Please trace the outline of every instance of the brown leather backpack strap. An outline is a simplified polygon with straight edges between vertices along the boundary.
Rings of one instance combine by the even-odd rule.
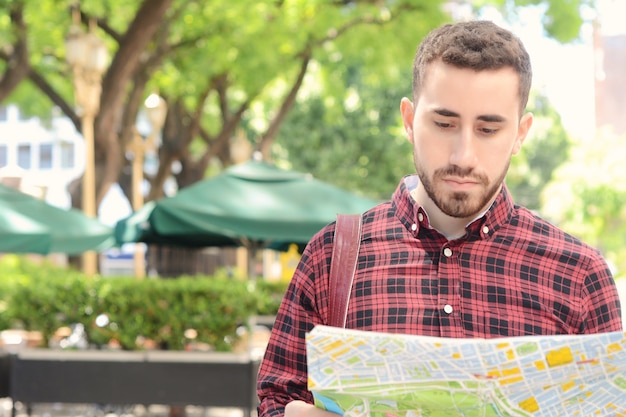
[[[330,271],[329,284],[329,310],[328,325],[338,327],[345,327],[348,305],[353,281],[356,270],[358,254],[361,241],[362,215],[338,214],[335,228],[334,241]]]

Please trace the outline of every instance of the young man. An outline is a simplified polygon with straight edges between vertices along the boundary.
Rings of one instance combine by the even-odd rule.
[[[532,125],[533,115],[525,112],[532,76],[530,58],[518,37],[490,22],[478,21],[446,25],[430,33],[420,45],[414,61],[413,102],[404,97],[400,105],[405,132],[412,145],[417,174],[404,177],[390,201],[365,212],[358,264],[348,306],[346,328],[444,337],[487,338],[511,336],[597,333],[622,330],[620,304],[615,284],[606,262],[597,251],[521,207],[515,206],[504,182],[512,155],[518,153]],[[312,395],[307,390],[305,334],[318,324],[328,324],[329,273],[335,224],[330,224],[314,236],[305,250],[280,308],[258,377],[259,416],[322,416],[333,415],[312,406]]]

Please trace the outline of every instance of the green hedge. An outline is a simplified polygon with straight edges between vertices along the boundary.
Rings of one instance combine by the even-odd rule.
[[[220,351],[229,351],[237,338],[237,328],[248,323],[251,315],[275,315],[286,287],[286,283],[270,283],[260,280],[255,283],[219,276],[186,276],[174,279],[137,279],[130,277],[87,277],[76,271],[45,264],[37,265],[11,255],[0,259],[0,329],[17,328],[40,331],[46,344],[58,329],[76,323],[84,324],[90,344],[103,345],[116,341],[124,349],[132,350],[147,348],[146,340],[156,347],[177,350],[184,349],[191,342]],[[98,317],[107,317],[106,325],[96,323]]]

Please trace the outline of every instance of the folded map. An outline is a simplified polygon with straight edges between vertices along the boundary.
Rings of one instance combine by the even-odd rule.
[[[540,417],[555,416],[626,416],[626,332],[573,336],[532,336],[490,339],[458,339],[392,334],[317,326],[306,336],[309,385],[318,407],[351,417],[479,416],[483,417],[526,416]]]

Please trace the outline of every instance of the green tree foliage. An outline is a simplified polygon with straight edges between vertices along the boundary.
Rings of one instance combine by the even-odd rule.
[[[204,177],[210,162],[218,158],[224,166],[231,163],[229,144],[246,113],[257,114],[265,123],[257,126],[252,142],[267,156],[280,126],[293,103],[312,62],[325,66],[356,58],[372,76],[384,77],[391,74],[402,53],[428,30],[448,18],[440,7],[444,0],[424,0],[377,2],[364,1],[338,2],[333,0],[299,1],[218,0],[213,2],[185,0],[85,0],[81,1],[24,0],[2,2],[6,7],[0,9],[0,33],[5,44],[0,55],[0,69],[8,83],[0,83],[0,97],[18,103],[32,114],[45,114],[45,106],[55,105],[81,129],[80,118],[72,103],[72,76],[66,63],[63,40],[71,25],[74,8],[78,6],[80,25],[88,26],[107,43],[111,56],[110,66],[104,75],[100,111],[94,126],[99,201],[115,181],[127,190],[130,182],[126,149],[133,136],[133,129],[144,98],[155,89],[167,100],[169,109],[159,153],[159,172],[148,178],[152,184],[150,198],[160,197],[164,181],[172,174],[171,165],[177,161],[183,169],[174,174],[179,186],[183,187]],[[333,71],[328,71],[328,83],[332,85]]]
[[[78,6],[80,26],[89,27],[106,42],[111,55],[110,64],[104,76],[100,112],[95,122],[96,168],[99,200],[116,181],[127,191],[130,179],[126,152],[143,99],[155,89],[168,101],[169,111],[159,152],[159,172],[148,178],[152,184],[151,198],[159,197],[164,181],[173,174],[181,187],[203,178],[211,161],[217,159],[224,165],[231,163],[229,143],[247,119],[254,120],[251,141],[267,157],[281,125],[290,110],[311,67],[318,65],[325,97],[342,97],[343,72],[357,64],[365,81],[383,83],[397,78],[412,57],[415,46],[426,32],[449,18],[443,7],[445,0],[366,1],[232,0],[201,1],[187,0],[2,0],[0,4],[0,100],[19,103],[22,108],[33,114],[48,114],[52,104],[60,109],[81,130],[80,117],[73,105],[72,75],[65,61],[64,38],[72,24],[73,10]],[[563,19],[559,16],[578,16],[580,7],[589,0],[543,0],[529,3],[546,5],[546,30],[559,39],[569,38],[580,29],[580,19]],[[529,4],[528,0],[496,0],[475,3],[479,6],[494,5],[504,9]],[[178,162],[183,169],[172,174],[172,162]],[[79,202],[77,187],[74,197]]]
[[[572,141],[561,122],[561,118],[546,97],[532,93],[527,110],[534,114],[534,124],[518,155],[513,156],[506,182],[516,202],[532,210],[541,211],[541,196],[543,188],[552,180],[554,171],[569,159]]]
[[[584,0],[580,1],[562,0],[558,0],[546,2],[541,0],[497,0],[493,2],[499,4],[500,8],[509,19],[514,19],[518,10],[522,7],[535,6],[543,8],[542,21],[543,28],[546,35],[564,43],[572,41],[578,38],[580,27],[583,22],[583,14],[581,10],[584,8],[593,8],[595,4],[595,0]],[[487,3],[492,3],[484,0],[480,0],[471,3],[476,7],[480,7]]]
[[[275,148],[275,159],[295,170],[312,173],[315,177],[346,189],[354,190],[373,198],[388,199],[402,176],[415,172],[412,155],[412,147],[404,135],[399,112],[400,97],[411,93],[409,86],[397,82],[395,86],[386,85],[341,89],[347,92],[343,100],[335,102],[316,96],[298,103],[289,116],[279,134]]]
[[[623,162],[623,155],[620,151],[626,138],[607,131],[600,131],[594,140],[584,141],[573,147],[572,158],[557,170],[554,179],[543,192],[542,211],[551,219],[568,231],[596,247],[610,260],[617,269],[617,274],[624,276],[626,269],[626,186],[623,180],[626,176],[626,167]]]

